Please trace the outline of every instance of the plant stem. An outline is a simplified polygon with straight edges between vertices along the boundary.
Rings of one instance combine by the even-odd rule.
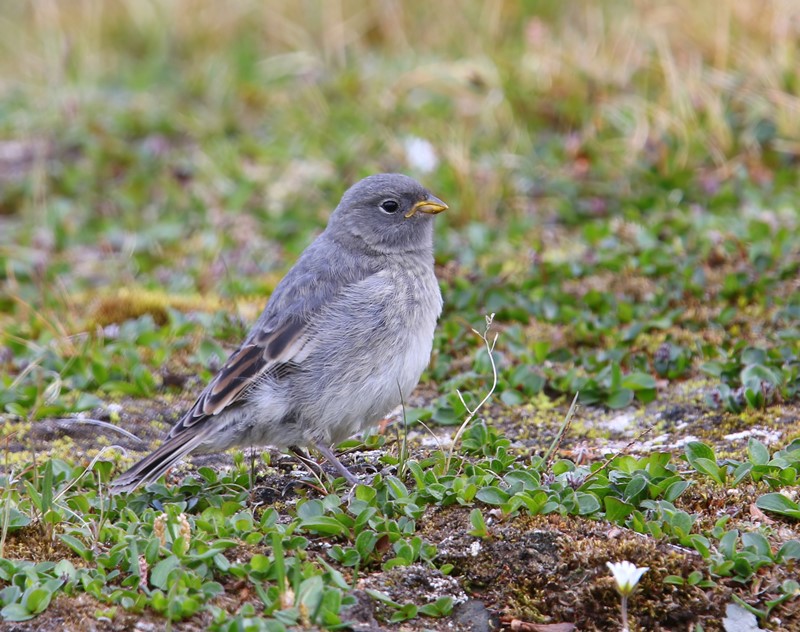
[[[476,415],[479,410],[488,402],[495,390],[498,382],[498,377],[496,364],[493,356],[493,352],[499,335],[495,334],[491,342],[488,337],[495,314],[486,315],[486,328],[482,334],[473,328],[473,332],[479,336],[483,342],[489,357],[492,373],[492,384],[485,396],[474,409],[470,409],[459,390],[456,390],[457,395],[467,411],[468,415],[458,429],[453,439],[451,448],[446,460],[445,467],[445,471],[449,471],[450,463],[460,439],[467,427]]]
[[[627,595],[622,595],[622,602],[621,606],[622,618],[622,632],[629,632],[628,620],[627,605]]]

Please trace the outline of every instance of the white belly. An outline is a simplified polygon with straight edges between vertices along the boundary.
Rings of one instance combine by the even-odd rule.
[[[338,443],[374,424],[408,399],[430,359],[434,330],[443,305],[438,285],[431,267],[420,270],[395,269],[382,272],[331,303],[324,312],[317,315],[310,341],[295,358],[299,368],[282,380],[265,380],[253,394],[252,402],[259,409],[260,427],[246,432],[257,433],[260,442],[281,447],[295,444]],[[284,423],[288,417],[294,420],[291,424]]]
[[[395,324],[390,337],[380,330],[381,324],[370,330],[359,334],[376,342],[361,370],[353,370],[351,366],[343,369],[348,376],[342,390],[352,395],[347,403],[331,401],[324,415],[329,419],[330,443],[337,443],[375,424],[402,403],[406,402],[419,381],[421,374],[429,364],[435,326],[442,309],[442,301],[435,276],[428,270],[427,274],[405,275],[393,279],[401,291],[393,293],[402,297],[403,310],[391,312],[403,321],[401,325]]]

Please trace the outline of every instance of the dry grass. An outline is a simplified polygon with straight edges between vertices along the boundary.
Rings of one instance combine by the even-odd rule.
[[[180,0],[175,2],[78,0],[68,3],[46,0],[32,2],[7,2],[0,23],[0,89],[7,99],[19,91],[34,98],[42,107],[23,116],[17,111],[3,125],[6,134],[36,136],[45,128],[73,121],[83,107],[110,98],[102,86],[114,85],[123,76],[135,88],[124,95],[131,107],[145,110],[161,97],[152,77],[180,83],[213,115],[231,106],[239,119],[251,121],[277,120],[307,135],[309,122],[319,122],[318,132],[340,123],[330,86],[331,81],[359,114],[352,134],[368,133],[375,141],[361,152],[383,149],[389,166],[403,164],[402,137],[411,134],[427,137],[437,148],[463,206],[482,219],[492,219],[504,191],[513,185],[504,173],[535,146],[543,129],[576,133],[579,147],[589,148],[621,172],[642,161],[664,171],[705,168],[724,179],[742,167],[758,169],[765,140],[785,159],[800,156],[800,5],[790,0],[697,2],[690,0],[555,4],[484,2],[315,1],[287,2]]]

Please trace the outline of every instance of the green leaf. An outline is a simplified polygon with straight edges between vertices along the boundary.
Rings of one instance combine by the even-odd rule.
[[[797,470],[793,467],[786,467],[780,471],[778,476],[783,486],[793,486],[798,484],[798,474]]]
[[[57,563],[53,570],[54,575],[57,577],[63,577],[70,581],[74,580],[77,575],[77,570],[73,564],[69,560],[63,559]]]
[[[514,496],[521,499],[527,510],[532,515],[537,515],[543,512],[543,509],[548,499],[547,493],[543,490],[535,490],[537,491],[525,492],[520,492]]]
[[[418,613],[418,607],[411,603],[407,603],[406,605],[400,606],[390,619],[391,622],[396,623],[405,621],[416,617]]]
[[[69,534],[62,534],[58,536],[65,544],[83,559],[90,563],[93,559],[93,552],[85,546],[81,540]]]
[[[703,458],[697,458],[691,463],[699,473],[704,474],[708,476],[721,485],[724,485],[726,477],[725,470],[718,465],[715,461]]]
[[[635,475],[626,486],[623,493],[623,497],[627,500],[633,500],[642,492],[647,488],[648,481],[643,475]]]
[[[322,576],[318,575],[314,575],[302,581],[297,591],[296,602],[299,606],[301,604],[305,606],[308,612],[315,612],[322,599],[324,590],[324,585]]]
[[[754,469],[753,463],[748,461],[740,464],[736,467],[734,471],[732,480],[731,485],[735,487],[737,485]]]
[[[578,503],[578,511],[579,515],[589,515],[598,512],[601,508],[599,500],[592,494],[581,492],[576,492],[576,495]]]
[[[90,393],[83,392],[79,394],[75,402],[71,407],[74,412],[80,412],[90,410],[102,406],[104,402],[96,396]]]
[[[746,579],[753,575],[753,567],[750,561],[745,556],[737,556],[733,561],[733,571],[739,576]]]
[[[470,513],[470,522],[473,528],[469,532],[470,535],[481,537],[485,537],[488,533],[488,531],[484,519],[480,510],[476,506]]]
[[[171,555],[160,561],[152,568],[149,579],[151,585],[162,590],[167,590],[168,588],[167,582],[170,572],[180,565],[180,561],[176,555]]]
[[[709,542],[707,538],[699,534],[691,534],[685,543],[694,548],[704,558],[708,558],[710,554]]]
[[[431,617],[441,617],[450,614],[453,608],[453,598],[449,596],[438,598],[435,602],[426,604],[419,608],[419,614]]]
[[[43,479],[41,486],[41,510],[44,515],[52,508],[53,492],[53,460],[48,460],[45,466]]]
[[[25,608],[32,614],[38,614],[44,611],[50,603],[52,596],[52,592],[42,587],[37,587],[35,588],[26,590],[25,594],[23,595],[22,602]]]
[[[521,483],[524,490],[534,491],[540,489],[540,478],[538,472],[531,470],[513,470],[504,476],[504,480],[510,485],[517,483]]]
[[[622,382],[622,371],[618,363],[615,362],[610,365],[611,373],[611,380],[610,387],[612,391],[616,391],[620,389]]]
[[[657,398],[657,389],[641,389],[636,391],[635,392],[636,398],[641,402],[645,404],[649,403],[653,401]]]
[[[755,390],[760,390],[760,382],[766,382],[773,386],[780,386],[782,381],[780,376],[773,370],[761,364],[747,365],[742,371],[740,379],[742,383],[749,386]]]
[[[739,532],[735,528],[734,530],[726,532],[719,542],[719,551],[725,557],[729,559],[733,557],[735,553],[735,547],[739,537]]]
[[[757,532],[747,532],[742,534],[742,539],[743,547],[753,549],[760,555],[771,559],[772,553],[771,548],[766,538],[761,534]]]
[[[7,517],[6,524],[8,531],[12,531],[26,526],[31,523],[31,518],[12,507],[7,508],[0,505],[0,514],[1,516],[4,512]]]
[[[756,439],[751,437],[748,442],[748,455],[751,462],[756,465],[764,465],[768,463],[770,459],[769,451],[765,445]]]
[[[372,531],[365,530],[356,537],[355,544],[355,549],[360,557],[366,559],[374,550],[379,538],[378,534]]]
[[[760,408],[764,407],[765,403],[764,395],[760,388],[755,388],[747,387],[744,393],[745,401],[750,408]]]
[[[674,529],[679,536],[686,536],[690,533],[694,521],[688,513],[684,511],[677,511],[670,517],[669,522],[670,526]]]
[[[317,499],[312,499],[298,505],[297,510],[297,515],[302,521],[324,515],[325,508],[321,500]]]
[[[317,516],[299,521],[299,527],[310,532],[326,535],[339,536],[346,536],[350,531],[339,521],[329,516]]]
[[[781,562],[792,560],[800,560],[800,541],[796,540],[790,540],[782,545],[776,556],[776,561]]]
[[[634,511],[635,507],[616,498],[611,496],[606,496],[604,500],[606,519],[617,524],[622,524],[627,517]]]
[[[740,357],[742,364],[748,365],[763,364],[768,361],[767,353],[764,349],[756,347],[747,347],[742,350]]]
[[[781,493],[776,492],[766,494],[759,497],[756,501],[756,506],[760,509],[773,512],[793,518],[800,519],[800,506]]]
[[[502,391],[500,395],[500,399],[506,406],[510,407],[514,407],[518,406],[523,403],[524,399],[522,395],[518,392],[514,390],[507,389]],[[422,609],[419,611],[422,612]]]
[[[652,375],[640,372],[634,372],[623,377],[621,385],[623,388],[635,391],[648,390],[656,389],[656,380]]]
[[[664,500],[671,502],[678,498],[690,485],[690,481],[679,480],[669,485],[664,493]]]
[[[611,392],[604,402],[611,409],[621,409],[631,404],[634,398],[634,391],[627,389],[620,389]]]
[[[509,494],[494,486],[489,486],[481,488],[477,493],[476,498],[480,501],[490,505],[501,505],[508,501],[509,497]]]
[[[4,621],[11,622],[17,622],[29,620],[35,616],[34,614],[30,612],[23,606],[17,603],[13,603],[6,606],[0,610],[0,616]]]
[[[231,564],[225,556],[221,554],[217,554],[213,556],[214,566],[223,573],[228,572],[231,567]]]
[[[272,565],[268,557],[262,554],[254,554],[251,558],[249,563],[251,570],[260,573],[265,573],[269,571]]]
[[[720,484],[724,486],[726,477],[725,470],[716,463],[715,456],[711,448],[700,442],[689,442],[685,448],[685,454],[689,462],[697,471],[710,477]]]
[[[685,454],[690,464],[694,459],[703,458],[711,460],[715,460],[715,456],[713,450],[702,442],[691,441],[687,443],[685,447]]]
[[[365,592],[378,601],[394,608],[398,608],[402,605],[393,600],[387,594],[377,590],[368,588]]]

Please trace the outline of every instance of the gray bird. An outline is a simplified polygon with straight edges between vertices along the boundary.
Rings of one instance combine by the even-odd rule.
[[[358,482],[333,454],[331,447],[379,421],[411,394],[430,359],[434,329],[443,305],[433,265],[433,216],[448,207],[413,179],[399,174],[378,174],[362,180],[346,191],[324,231],[304,252],[276,288],[258,320],[242,343],[171,431],[162,445],[111,483],[112,492],[128,491],[154,481],[190,452],[219,452],[238,445],[270,445],[279,449],[313,445],[351,483]]]

